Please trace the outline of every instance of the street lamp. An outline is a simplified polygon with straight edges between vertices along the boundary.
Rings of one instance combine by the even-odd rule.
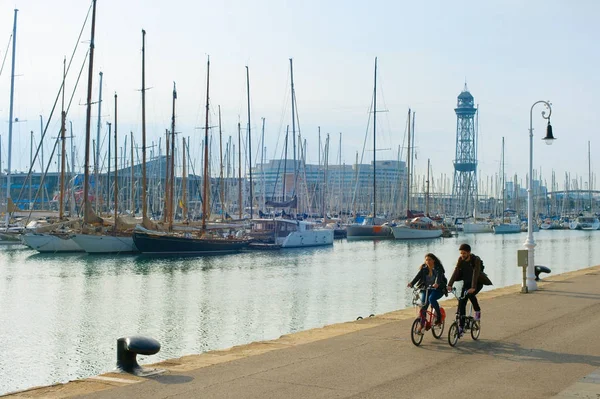
[[[533,236],[533,186],[533,131],[532,120],[533,108],[538,104],[544,104],[549,113],[546,117],[546,111],[542,111],[541,116],[548,121],[546,135],[543,139],[549,146],[555,140],[550,122],[551,111],[551,103],[541,100],[536,102],[531,106],[530,113],[530,121],[529,136],[530,140],[529,163],[529,175],[527,192],[528,194],[528,234],[524,246],[528,251],[528,257],[526,274],[526,278],[523,284],[521,292],[528,293],[526,292],[537,290],[537,284],[535,280],[534,249],[536,245]]]

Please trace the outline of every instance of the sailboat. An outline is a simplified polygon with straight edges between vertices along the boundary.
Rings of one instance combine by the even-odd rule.
[[[206,222],[207,216],[209,211],[208,188],[210,181],[208,163],[209,159],[208,146],[209,83],[210,60],[207,60],[207,85],[205,131],[203,192],[202,205],[202,226],[200,231],[170,232],[164,232],[154,231],[144,227],[137,226],[133,233],[133,240],[139,251],[145,254],[156,254],[167,255],[171,254],[184,255],[204,255],[221,254],[237,252],[247,247],[251,240],[237,237],[233,234],[224,235],[217,233],[209,233]],[[146,218],[146,201],[144,196],[143,217]],[[145,114],[143,111],[143,132],[145,132]],[[143,161],[145,166],[145,158]]]
[[[72,240],[72,225],[77,224],[78,221],[59,222],[57,228],[51,225],[23,235],[23,242],[30,247],[42,253],[71,252],[83,252],[83,249]],[[89,149],[89,128],[91,113],[91,101],[94,43],[95,27],[96,5],[96,0],[93,0],[93,7],[91,29],[91,37],[89,57],[89,68],[87,98],[86,158],[86,167],[85,171],[86,175],[84,193],[84,205],[88,202],[87,190],[88,178],[87,179],[89,155],[87,153]],[[62,94],[61,135],[62,148],[59,211],[59,220],[62,221],[64,216],[64,180],[65,158],[65,149],[66,113],[64,109],[65,73],[63,73]],[[86,205],[84,213],[84,224],[89,218],[89,213],[91,210]],[[39,232],[43,229],[52,231],[49,233]]]
[[[6,207],[4,226],[0,230],[0,244],[20,244],[21,242],[19,237],[12,229],[18,228],[16,232],[20,232],[19,226],[11,226],[10,221],[10,217],[11,211],[10,207],[12,203],[10,190],[11,186],[10,182],[11,168],[12,135],[13,120],[14,80],[16,41],[17,11],[15,8],[14,13],[13,38],[12,66],[11,73],[10,105],[9,114],[9,129],[8,152],[7,182]]]
[[[598,230],[600,227],[600,220],[593,213],[592,186],[591,162],[590,153],[590,143],[588,140],[588,171],[589,173],[588,188],[590,203],[590,211],[585,213],[579,214],[576,219],[569,223],[569,229],[574,230]]]
[[[494,234],[512,234],[521,232],[521,228],[519,219],[515,211],[509,209],[505,209],[502,214],[501,221],[493,226],[493,230]],[[503,207],[506,206],[506,188],[504,166],[504,136],[502,139],[502,154],[501,158],[502,172],[502,179]]]
[[[427,216],[420,216],[412,218],[408,218],[404,224],[396,225],[391,227],[393,236],[396,240],[438,238],[442,236],[443,232],[442,228]],[[409,161],[409,173],[407,181],[407,216],[410,217],[412,213],[410,209],[412,170],[412,151],[414,148],[414,142],[411,148],[411,133],[414,133],[414,113],[413,116],[413,128],[411,131],[411,112],[409,108],[408,119],[408,134],[409,140],[407,160]],[[428,174],[429,172],[429,165],[428,167]]]
[[[114,196],[114,224],[111,226],[102,226],[99,233],[89,232],[83,232],[72,235],[73,241],[86,252],[91,254],[108,253],[133,253],[138,251],[133,241],[132,233],[134,225],[128,226],[119,219],[118,212],[118,181],[117,177],[118,165],[118,157],[115,155]],[[114,140],[115,154],[117,154],[117,95],[115,92]]]
[[[390,239],[393,237],[391,228],[387,225],[383,224],[383,220],[377,218],[376,209],[377,204],[376,197],[376,117],[377,111],[376,107],[377,68],[377,56],[375,60],[374,87],[373,96],[373,212],[371,216],[364,218],[361,224],[354,224],[347,226],[347,239]]]

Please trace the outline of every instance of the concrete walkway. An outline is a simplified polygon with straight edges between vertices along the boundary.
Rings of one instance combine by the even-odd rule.
[[[482,328],[480,340],[474,341],[467,335],[453,349],[447,341],[448,320],[442,339],[437,340],[428,332],[419,348],[410,341],[410,328],[415,314],[413,308],[361,320],[284,336],[277,340],[252,344],[168,361],[149,366],[167,369],[166,373],[151,378],[140,378],[125,374],[111,373],[78,381],[19,392],[8,396],[12,398],[59,398],[79,396],[87,398],[410,398],[546,398],[558,396],[562,398],[600,398],[600,266],[547,278],[539,286],[539,290],[529,294],[519,294],[520,287],[513,286],[479,294],[482,311]],[[456,299],[444,303],[449,319],[453,317]]]

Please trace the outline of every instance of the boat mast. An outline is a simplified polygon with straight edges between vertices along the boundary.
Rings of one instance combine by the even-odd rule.
[[[297,170],[296,160],[296,148],[295,125],[295,97],[293,77],[293,61],[290,57],[290,66],[291,88],[291,100],[292,122],[293,151],[294,169],[294,185],[293,192],[295,196],[296,194]]]
[[[284,155],[285,153],[284,159],[284,163],[283,180],[282,184],[283,188],[282,198],[282,202],[285,202],[286,198],[286,188],[285,190],[286,182],[286,175],[287,157],[288,141],[289,129],[289,125],[287,125],[286,130],[285,142],[285,146]]]
[[[204,234],[206,230],[206,219],[208,211],[208,185],[210,178],[208,174],[208,135],[209,99],[209,78],[210,64],[210,60],[208,57],[207,64],[207,77],[206,100],[205,129],[204,156],[204,179],[203,183],[202,226],[202,234]]]
[[[592,183],[591,162],[591,156],[590,141],[588,141],[588,172],[589,176],[588,185],[589,198],[590,202],[590,212],[593,216],[593,210],[592,189]]]
[[[10,217],[10,212],[9,205],[12,201],[10,191],[11,181],[11,161],[12,139],[14,100],[14,88],[15,66],[16,44],[16,38],[17,16],[18,11],[16,8],[14,11],[13,35],[12,50],[11,82],[10,93],[9,120],[8,154],[7,169],[7,195],[5,219],[5,227],[8,229]]]
[[[376,111],[376,101],[377,71],[377,57],[375,57],[374,80],[373,103],[373,217],[376,218]]]
[[[174,196],[175,186],[174,163],[175,155],[174,157],[175,149],[175,107],[177,96],[175,81],[173,87],[172,110],[171,139],[171,148],[170,171],[170,180],[169,201],[169,216],[168,220],[169,224],[169,230],[173,230],[172,229],[174,214]]]
[[[117,227],[118,207],[118,158],[117,153],[118,155],[117,130],[117,93],[115,93],[114,98],[115,107],[114,118],[114,138],[115,160],[114,185],[114,225],[113,230],[116,234]]]
[[[170,185],[169,181],[170,177],[170,142],[169,133],[168,129],[165,129],[165,149],[166,153],[165,166],[165,177],[164,200],[164,205],[162,214],[162,218],[163,222],[168,223],[169,206],[169,202],[170,194],[169,196]]]
[[[222,139],[222,134],[221,111],[220,104],[218,107],[219,127],[219,136],[220,158],[220,179],[219,183],[220,191],[221,211],[222,219],[224,219],[225,209],[224,191],[223,172],[223,162]]]
[[[264,213],[265,209],[265,203],[266,199],[265,194],[265,185],[264,164],[264,156],[265,150],[264,135],[265,123],[265,119],[263,116],[262,121],[262,127],[261,148],[261,171],[262,193],[262,204],[261,208]]]
[[[186,158],[186,142],[185,137],[182,137],[183,144],[182,165],[183,168],[182,173],[182,220],[187,220],[187,181]]]
[[[249,79],[249,69],[246,65],[247,95],[247,102],[248,124],[247,128],[248,132],[248,143],[249,165],[249,180],[250,188],[249,186],[250,202],[250,218],[253,219],[253,203],[254,205],[253,196],[252,168],[252,157],[251,134],[251,130],[250,107],[250,102]]]
[[[501,169],[502,173],[501,180],[502,188],[501,186],[502,192],[502,208],[501,217],[503,218],[504,216],[504,211],[506,208],[506,192],[505,188],[506,186],[505,182],[504,155],[504,137],[502,137],[502,141],[501,162]],[[503,219],[502,220],[503,223]]]
[[[98,212],[99,182],[99,176],[100,154],[100,142],[101,120],[101,112],[102,94],[102,90],[103,72],[99,72],[99,79],[100,77],[99,86],[98,113],[97,126],[97,131],[96,146],[95,150],[96,154],[94,162],[94,176],[95,207],[95,211]]]
[[[411,148],[411,110],[409,107],[408,114],[408,136],[407,159],[407,218],[410,214],[411,200],[411,178],[412,174],[411,169],[412,165]]]
[[[61,123],[61,155],[60,178],[60,183],[59,206],[59,219],[62,220],[64,216],[64,198],[65,178],[64,174],[65,166],[65,153],[66,145],[65,141],[66,121],[66,113],[64,109],[65,77],[66,79],[66,56],[63,61],[63,71],[62,94],[62,100]]]
[[[95,28],[96,0],[92,0],[92,12],[91,37],[89,52],[88,86],[86,104],[86,128],[85,147],[84,176],[84,225],[89,222],[91,210],[91,205],[89,202],[89,162],[90,140],[91,118],[91,102],[93,75],[93,64],[95,43],[94,45]]]
[[[143,222],[147,220],[147,199],[146,176],[146,129],[145,106],[145,39],[146,31],[142,29],[142,214]]]
[[[239,219],[242,219],[242,211],[243,207],[242,200],[242,183],[241,170],[242,166],[241,159],[241,125],[238,121],[238,178],[238,209]]]
[[[131,185],[130,183],[131,193],[131,199],[130,197],[131,205],[131,212],[134,217],[135,215],[135,211],[136,207],[135,200],[135,189],[134,166],[134,156],[133,147],[134,143],[133,138],[133,133],[134,132],[130,131],[130,175]]]
[[[427,168],[426,190],[425,207],[425,215],[429,217],[429,194],[430,194],[429,190],[430,186],[429,182],[430,178],[430,159],[428,159]]]

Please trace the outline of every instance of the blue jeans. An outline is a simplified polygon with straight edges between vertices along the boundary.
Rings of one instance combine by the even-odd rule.
[[[427,300],[426,302],[425,299],[426,291],[421,291],[421,303],[423,303],[421,310],[421,315],[422,325],[425,321],[426,312],[430,303],[435,312],[437,317],[441,317],[441,315],[438,301],[443,295],[442,291],[435,290],[429,290]]]

